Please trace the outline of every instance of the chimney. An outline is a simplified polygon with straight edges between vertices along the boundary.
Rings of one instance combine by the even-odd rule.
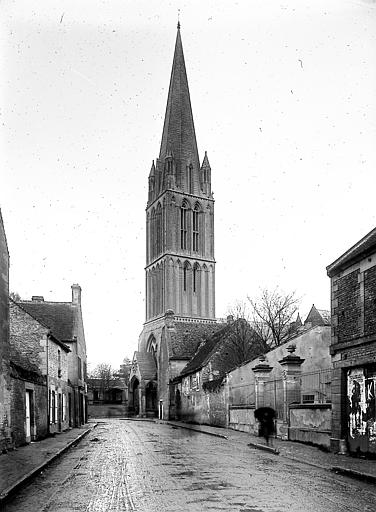
[[[44,302],[44,297],[42,296],[32,296],[32,301],[35,302]]]
[[[81,288],[79,284],[74,284],[71,286],[72,292],[72,303],[74,304],[81,305]]]

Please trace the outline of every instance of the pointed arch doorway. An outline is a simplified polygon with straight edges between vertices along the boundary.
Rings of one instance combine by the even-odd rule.
[[[145,389],[145,394],[146,416],[148,417],[156,417],[157,415],[157,383],[153,381],[151,381],[146,384]]]
[[[140,405],[139,388],[140,384],[138,379],[137,377],[133,377],[131,383],[131,387],[130,408],[130,412],[131,412],[135,415],[139,415],[140,411]]]

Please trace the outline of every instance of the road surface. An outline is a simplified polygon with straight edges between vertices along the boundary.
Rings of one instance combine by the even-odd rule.
[[[303,463],[294,462],[286,458],[250,448],[240,443],[158,423],[124,420],[107,420],[100,423],[88,436],[49,467],[4,507],[6,512],[42,511],[61,512],[87,511],[92,512],[126,511],[149,512],[193,512],[198,511],[259,512],[340,512],[345,511],[376,512],[376,491],[375,486],[330,473]]]

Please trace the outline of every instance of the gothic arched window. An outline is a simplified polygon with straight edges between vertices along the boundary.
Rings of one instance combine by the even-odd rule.
[[[193,193],[193,166],[194,165],[190,164],[187,169],[187,175],[188,189],[189,193]]]
[[[199,266],[196,262],[193,267],[193,291],[194,293],[197,291],[198,285],[198,276]]]
[[[193,251],[198,253],[199,249],[199,215],[200,209],[198,204],[196,204],[193,211]]]
[[[180,210],[180,227],[181,249],[185,250],[186,248],[187,250],[187,204],[188,203],[184,202],[183,203]]]
[[[147,352],[151,352],[156,363],[157,361],[157,343],[155,338],[154,335],[151,335],[147,343],[146,350]]]
[[[183,291],[186,291],[187,287],[187,267],[188,266],[184,265],[183,270]]]

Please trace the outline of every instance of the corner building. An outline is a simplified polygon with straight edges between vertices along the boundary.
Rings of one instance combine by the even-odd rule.
[[[138,349],[134,357],[130,383],[130,413],[142,416],[158,416],[165,419],[170,417],[175,398],[169,395],[169,381],[177,376],[193,355],[197,347],[198,340],[216,330],[215,309],[214,211],[214,203],[211,187],[211,169],[206,151],[201,166],[199,158],[179,24],[176,41],[159,157],[152,164],[148,180],[148,198],[146,210],[146,319],[139,341]]]

